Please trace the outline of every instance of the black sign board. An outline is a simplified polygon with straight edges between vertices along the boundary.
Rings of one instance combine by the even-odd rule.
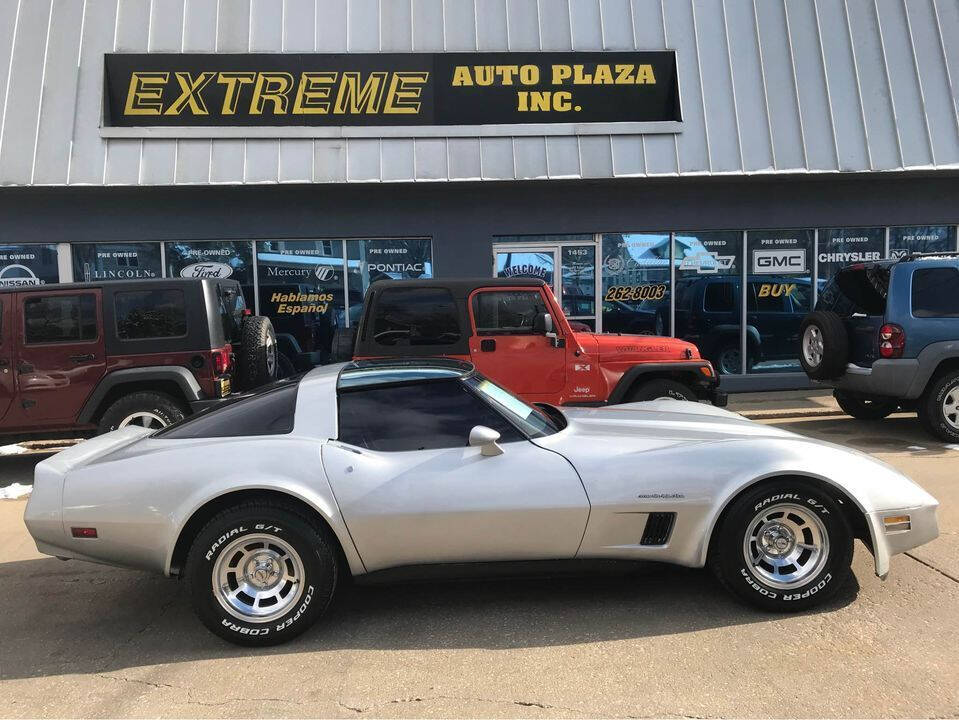
[[[677,122],[681,121],[675,54],[671,52],[558,52],[363,54],[105,54],[104,128],[256,128],[435,127],[441,136],[444,129],[467,126],[538,125]]]

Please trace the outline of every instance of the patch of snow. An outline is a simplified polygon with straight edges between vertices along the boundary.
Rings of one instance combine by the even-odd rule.
[[[13,455],[22,454],[28,452],[28,450],[20,445],[16,444],[0,446],[0,455]]]
[[[926,450],[926,448],[925,447],[912,445],[907,447],[908,450],[919,451]]]
[[[20,484],[21,483],[14,483],[10,486],[0,488],[0,499],[16,499],[29,494],[32,490],[32,486]]]
[[[947,449],[954,450],[959,450],[959,444],[946,444],[945,446]]]

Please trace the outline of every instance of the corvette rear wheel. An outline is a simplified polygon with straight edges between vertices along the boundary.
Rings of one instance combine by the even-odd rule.
[[[185,575],[190,585],[194,607],[201,621],[214,633],[233,643],[249,646],[275,645],[293,638],[307,629],[323,615],[331,600],[337,584],[337,563],[329,535],[297,512],[281,504],[254,500],[229,509],[213,517],[196,537],[188,556]]]
[[[852,553],[852,536],[841,507],[829,496],[810,483],[790,480],[765,484],[735,499],[714,535],[710,548],[709,566],[726,589],[747,602],[766,610],[787,612],[807,609],[825,602],[841,587],[849,576]]]

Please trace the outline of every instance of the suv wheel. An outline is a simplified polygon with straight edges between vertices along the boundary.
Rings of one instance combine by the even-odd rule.
[[[105,433],[129,425],[158,429],[180,421],[185,417],[184,409],[175,399],[163,393],[144,391],[123,396],[111,404],[103,414],[99,423],[99,433]]]
[[[266,501],[250,501],[224,511],[212,518],[197,536],[189,551],[185,571],[196,613],[210,631],[233,643],[250,646],[275,645],[295,637],[310,627],[324,613],[332,598],[337,584],[337,562],[330,538],[306,518],[284,505]]]
[[[246,316],[243,321],[240,353],[238,359],[237,379],[239,388],[245,390],[269,383],[277,378],[277,345],[274,329],[269,318],[262,316]]]
[[[898,401],[879,398],[857,397],[836,389],[833,394],[840,408],[847,414],[860,420],[881,420],[897,410],[899,405]]]
[[[917,410],[919,419],[924,429],[932,435],[944,441],[952,443],[959,442],[959,371],[953,371],[934,379],[918,402]]]
[[[628,396],[627,402],[640,402],[667,398],[679,400],[684,400],[696,402],[697,398],[693,390],[687,386],[677,381],[668,379],[653,379],[641,384],[633,389]]]
[[[716,357],[716,366],[719,373],[728,375],[741,373],[742,363],[741,345],[737,342],[725,345],[721,348]]]
[[[849,348],[847,332],[840,316],[834,312],[824,311],[816,311],[807,315],[802,322],[800,329],[801,344],[799,358],[803,369],[811,379],[826,379],[838,377],[843,374],[848,360]]]
[[[724,587],[739,598],[763,609],[783,612],[804,610],[824,602],[842,586],[849,575],[853,549],[853,539],[841,507],[830,497],[813,485],[797,480],[783,480],[769,483],[745,493],[731,503],[711,542],[708,565]]]

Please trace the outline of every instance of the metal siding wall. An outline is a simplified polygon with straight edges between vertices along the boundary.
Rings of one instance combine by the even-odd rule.
[[[585,0],[5,0],[0,11],[0,183],[14,185],[276,183],[616,177],[732,173],[852,171],[959,167],[959,3],[949,0]],[[417,52],[491,50],[624,50],[635,49],[677,49],[685,129],[677,135],[422,139],[109,139],[98,137],[104,51]]]

